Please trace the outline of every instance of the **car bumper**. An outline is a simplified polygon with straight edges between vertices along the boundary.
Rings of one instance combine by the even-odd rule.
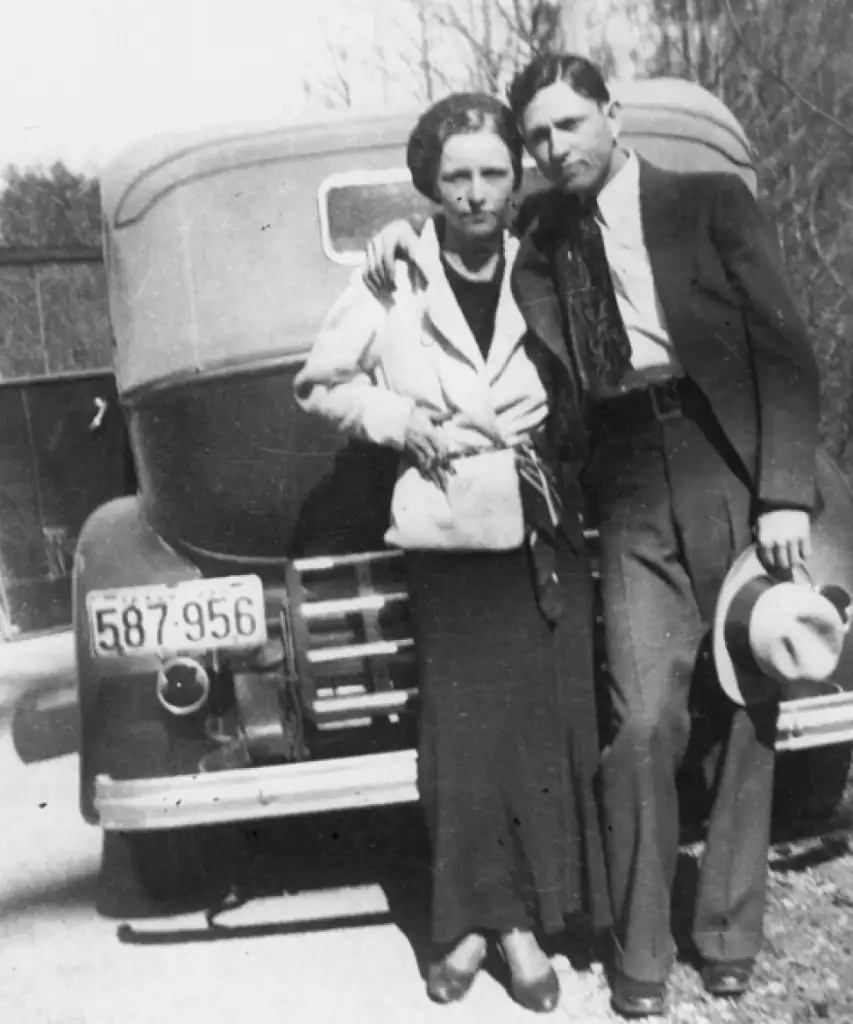
[[[777,751],[794,751],[853,741],[853,692],[842,692],[834,694],[785,702],[781,707],[777,732],[776,747]]]
[[[117,780],[98,775],[95,786],[95,804],[102,827],[107,830],[140,831],[196,826],[405,803],[417,800],[416,757],[414,749],[355,757],[149,779]]]
[[[138,780],[115,780],[101,775],[96,779],[95,804],[103,829],[129,831],[185,827],[405,803],[417,800],[415,751],[401,751],[330,760]],[[776,746],[778,751],[794,751],[853,741],[853,692],[787,702],[781,709]]]

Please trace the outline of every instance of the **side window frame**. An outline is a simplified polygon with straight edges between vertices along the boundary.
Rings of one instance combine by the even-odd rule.
[[[331,192],[341,188],[370,185],[394,185],[411,183],[411,177],[407,167],[390,167],[381,169],[369,169],[340,172],[329,175],[319,185],[317,194],[318,210],[322,249],[325,256],[334,263],[352,267],[360,265],[363,259],[363,250],[354,250],[350,252],[342,252],[336,249],[332,238],[329,214],[328,197]]]
[[[352,267],[359,266],[363,259],[363,248],[349,252],[342,252],[336,249],[332,236],[329,212],[329,194],[338,189],[358,186],[407,184],[411,182],[410,172],[404,167],[389,167],[380,169],[367,169],[338,172],[328,176],[318,185],[317,198],[322,251],[330,261],[339,265]],[[537,173],[535,162],[525,153],[522,163],[525,174]],[[518,194],[519,200],[527,193],[523,185]],[[548,184],[541,178],[538,187],[544,187]]]

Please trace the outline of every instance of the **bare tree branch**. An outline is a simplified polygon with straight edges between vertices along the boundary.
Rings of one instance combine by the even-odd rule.
[[[785,75],[775,70],[770,70],[757,63],[757,70],[774,80],[814,114],[829,122],[839,129],[851,139],[853,139],[853,130],[833,114],[816,105],[790,84]],[[734,32],[740,40],[746,51],[755,59],[754,55],[746,41],[739,24],[732,9],[731,0],[723,0]]]
[[[839,289],[849,295],[853,295],[853,289],[836,271],[831,257],[826,253],[821,242],[820,233],[816,223],[816,209],[818,200],[821,195],[820,187],[812,189],[809,199],[807,216],[812,247],[819,258],[824,268]]]
[[[512,9],[499,0],[495,0],[495,9],[507,28],[519,41],[529,47],[532,42],[532,27],[529,15],[524,10],[522,0],[512,0]]]
[[[470,48],[480,71],[484,76],[486,80],[484,84],[493,91],[497,90],[499,81],[502,61],[501,56],[495,53],[494,49],[478,37],[475,33],[475,24],[467,25],[454,7],[448,5],[442,10],[435,10],[434,17],[438,23],[457,32]]]

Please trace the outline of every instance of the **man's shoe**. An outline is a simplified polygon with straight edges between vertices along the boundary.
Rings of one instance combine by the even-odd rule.
[[[635,1018],[665,1015],[666,984],[662,982],[652,982],[636,980],[614,970],[611,980],[612,997],[611,1001],[614,1011],[626,1018]]]
[[[744,994],[749,984],[755,962],[747,958],[746,960],[717,961],[706,961],[701,968],[701,976],[706,991],[712,996],[726,998],[736,998]]]

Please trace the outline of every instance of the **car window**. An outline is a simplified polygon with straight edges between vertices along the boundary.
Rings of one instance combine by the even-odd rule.
[[[335,262],[356,263],[361,259],[366,244],[383,226],[394,220],[407,219],[422,223],[434,210],[436,206],[415,190],[406,168],[348,173],[330,176],[322,184],[319,191],[320,219],[324,251]]]
[[[408,219],[418,228],[437,208],[415,189],[406,168],[390,168],[382,171],[348,172],[331,176],[322,183],[319,190],[320,222],[324,252],[334,262],[355,264],[361,261],[367,242],[384,226],[396,219]],[[531,192],[542,188],[546,184],[535,167],[525,162],[524,177],[515,203]]]

